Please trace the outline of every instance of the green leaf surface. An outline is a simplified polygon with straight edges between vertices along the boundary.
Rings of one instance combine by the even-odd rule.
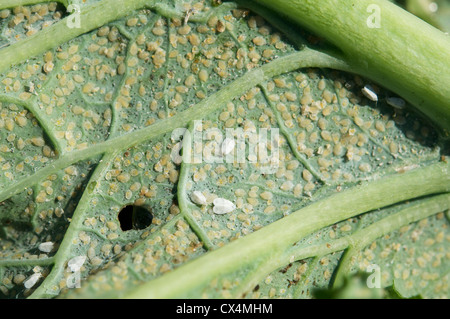
[[[394,287],[400,297],[448,298],[449,238],[448,222],[450,179],[447,149],[433,124],[413,110],[410,104],[400,110],[387,104],[386,98],[398,95],[354,72],[351,66],[330,44],[258,5],[250,5],[251,11],[233,2],[222,3],[192,0],[136,1],[122,0],[124,7],[102,11],[111,0],[82,2],[82,30],[67,29],[68,5],[76,2],[27,1],[23,6],[0,0],[0,93],[0,296],[7,298],[121,298],[125,297],[248,298],[311,298],[316,289],[339,288],[344,279],[357,272],[367,272],[370,264],[380,267],[381,288]],[[207,157],[208,150],[219,149],[228,132],[241,139],[226,158],[219,156],[214,162]],[[225,214],[216,214],[213,208],[216,197],[234,202],[235,210]],[[380,297],[379,290],[362,287],[349,295],[356,298]],[[370,101],[360,90],[369,83],[378,94],[378,102]],[[195,203],[193,192],[202,192],[207,205]],[[71,269],[75,257],[85,258],[78,272]],[[259,140],[255,133],[268,132],[267,140]],[[268,153],[253,153],[261,143]],[[14,56],[12,48],[30,48]],[[33,274],[41,274],[32,286]],[[204,157],[196,162],[194,155]]]

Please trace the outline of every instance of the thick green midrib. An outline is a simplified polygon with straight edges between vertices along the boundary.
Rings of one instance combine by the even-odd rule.
[[[417,169],[407,173],[386,177],[376,181],[352,188],[314,203],[247,236],[199,258],[174,271],[141,286],[130,293],[127,297],[132,298],[171,298],[179,296],[188,291],[192,291],[221,274],[231,272],[247,265],[257,258],[265,256],[269,259],[272,253],[276,259],[278,253],[273,253],[287,248],[302,238],[317,230],[368,211],[384,207],[407,200],[433,194],[450,192],[450,164],[444,163],[439,163],[423,168]]]
[[[85,149],[67,153],[33,175],[24,178],[13,185],[0,192],[0,202],[16,194],[37,181],[39,181],[57,171],[82,160],[88,159],[107,152],[129,148],[158,136],[172,131],[177,128],[184,127],[191,121],[202,119],[207,115],[221,107],[234,98],[243,94],[248,90],[260,83],[274,76],[302,68],[307,67],[317,67],[341,69],[346,69],[347,65],[334,57],[315,51],[308,49],[285,56],[247,73],[240,78],[229,84],[203,101],[185,111],[179,113],[171,118],[163,120],[146,128],[141,129],[128,134],[113,138],[100,143],[94,144]]]

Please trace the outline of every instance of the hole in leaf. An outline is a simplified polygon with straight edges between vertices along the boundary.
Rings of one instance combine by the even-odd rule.
[[[119,212],[118,217],[122,231],[135,230],[141,230],[146,228],[151,225],[153,217],[151,211],[141,206],[131,205],[127,205]]]

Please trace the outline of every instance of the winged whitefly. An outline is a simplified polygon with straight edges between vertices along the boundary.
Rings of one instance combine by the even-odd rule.
[[[73,272],[76,272],[80,270],[86,260],[86,256],[76,256],[69,260],[67,265],[69,269]]]
[[[366,97],[372,101],[376,102],[378,101],[378,97],[374,90],[370,85],[367,85],[363,87],[361,91],[365,97]]]
[[[204,196],[202,192],[198,191],[194,191],[191,195],[191,201],[198,205],[207,205],[207,200],[205,196]]]
[[[223,156],[227,155],[231,153],[235,147],[236,143],[235,143],[234,139],[230,138],[226,137],[228,138],[225,138],[221,145],[221,155]]]
[[[213,202],[213,212],[220,215],[229,213],[236,209],[236,205],[232,202],[226,199],[222,198],[215,198]]]
[[[41,243],[38,247],[39,250],[43,252],[48,253],[52,251],[54,247],[54,243],[52,242],[43,242],[45,243]]]

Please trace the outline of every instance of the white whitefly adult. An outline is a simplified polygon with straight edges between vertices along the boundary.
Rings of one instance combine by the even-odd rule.
[[[54,243],[52,242],[43,242],[45,243],[41,243],[38,247],[39,250],[43,252],[48,253],[52,251],[54,246]]]
[[[73,272],[77,272],[80,270],[86,259],[86,256],[77,256],[75,257],[74,257],[68,261],[68,268]]]
[[[221,145],[221,154],[222,156],[227,155],[232,152],[235,147],[236,144],[234,140],[235,139],[229,138],[228,137],[224,139]]]
[[[192,202],[198,205],[207,205],[207,201],[205,196],[199,191],[195,191],[191,194],[191,198]]]
[[[387,97],[386,100],[387,104],[397,109],[404,109],[406,104],[406,103],[403,99],[396,97]]]
[[[364,86],[362,90],[361,90],[364,96],[365,96],[372,101],[376,102],[378,101],[378,97],[374,90],[370,85],[365,85],[367,86]]]
[[[29,277],[24,283],[24,287],[28,289],[32,288],[37,282],[40,278],[42,276],[41,273],[35,273]]]
[[[220,198],[216,198],[215,200],[214,198],[213,205],[214,203],[213,212],[216,214],[224,214],[232,212],[236,208],[235,204],[230,201],[226,199]]]

